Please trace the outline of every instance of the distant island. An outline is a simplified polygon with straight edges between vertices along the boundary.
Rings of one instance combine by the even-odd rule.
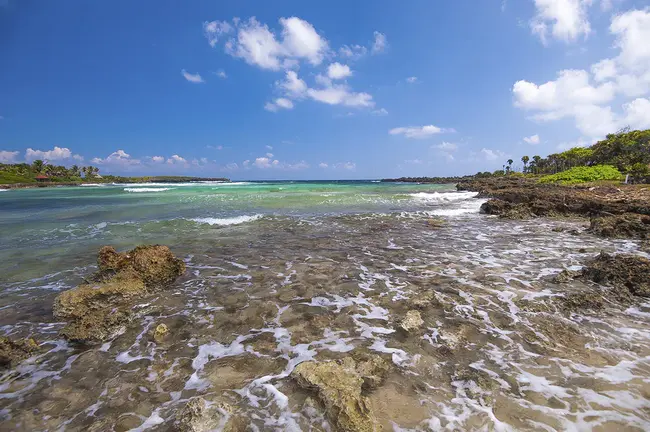
[[[174,183],[208,181],[230,182],[229,178],[219,177],[211,178],[188,176],[129,176],[99,175],[99,168],[91,166],[83,167],[74,165],[69,168],[49,164],[41,160],[36,160],[30,164],[25,163],[11,164],[0,164],[0,188],[46,187],[51,186],[76,186],[82,184],[94,183],[98,184],[105,183]]]
[[[392,179],[381,179],[381,182],[390,182],[413,183],[423,183],[446,184],[455,184],[465,180],[468,180],[474,178],[474,176],[469,175],[467,176],[439,177],[403,177]]]

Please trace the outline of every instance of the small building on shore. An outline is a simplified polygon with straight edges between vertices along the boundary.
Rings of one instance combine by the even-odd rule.
[[[49,181],[49,177],[46,175],[40,174],[35,177],[35,178],[37,182],[45,182]]]

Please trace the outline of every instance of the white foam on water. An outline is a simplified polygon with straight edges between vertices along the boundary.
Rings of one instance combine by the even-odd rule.
[[[10,190],[8,189],[0,188],[0,192],[4,192]]]
[[[470,214],[479,213],[482,205],[487,200],[479,199],[473,199],[462,203],[458,206],[453,208],[435,209],[437,210],[428,211],[427,213],[433,216],[457,216],[465,214]]]
[[[224,226],[235,225],[255,221],[263,217],[260,213],[255,215],[245,215],[227,218],[197,218],[189,219],[195,222],[204,224]]]
[[[442,203],[456,201],[466,200],[474,198],[478,195],[478,192],[445,192],[441,193],[437,192],[430,193],[426,192],[410,193],[409,196],[416,200],[433,203]]]
[[[88,183],[84,183],[79,186],[84,187],[105,187],[106,185],[106,184]]]
[[[171,190],[174,188],[166,188],[162,187],[162,188],[140,187],[128,187],[123,189],[126,192],[136,193],[155,192],[161,192],[169,190]]]

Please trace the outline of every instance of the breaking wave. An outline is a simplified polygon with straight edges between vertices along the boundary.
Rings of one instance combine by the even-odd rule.
[[[254,221],[259,219],[263,217],[260,213],[255,215],[244,215],[235,217],[225,218],[198,218],[190,219],[195,222],[212,225],[226,226],[231,225],[236,225],[240,224]]]

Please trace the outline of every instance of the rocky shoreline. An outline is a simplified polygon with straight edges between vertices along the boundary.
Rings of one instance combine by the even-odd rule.
[[[490,199],[481,206],[481,212],[507,219],[526,219],[538,217],[578,217],[590,219],[589,232],[603,237],[616,238],[633,238],[643,240],[650,240],[650,186],[642,185],[610,185],[566,186],[550,184],[541,184],[530,178],[506,177],[467,180],[457,184],[458,191],[469,191],[478,192],[478,197]]]

